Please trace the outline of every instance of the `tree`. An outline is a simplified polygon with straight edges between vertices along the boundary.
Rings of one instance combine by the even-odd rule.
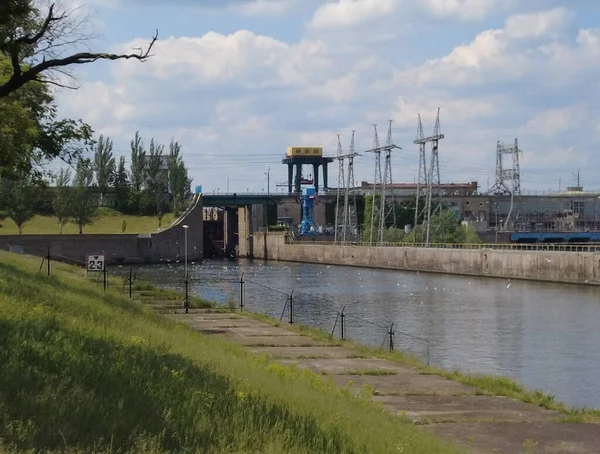
[[[183,210],[183,204],[186,197],[190,190],[191,181],[188,176],[188,173],[182,158],[180,155],[181,147],[179,143],[175,141],[171,141],[169,148],[168,167],[169,186],[173,199],[173,211],[177,214]]]
[[[23,173],[29,173],[33,178],[33,183],[38,184],[42,182],[45,176],[50,176],[43,164],[58,157],[69,164],[75,163],[84,149],[92,144],[92,132],[91,127],[80,120],[57,119],[57,109],[48,86],[37,82],[30,82],[9,96],[0,98],[0,178],[18,179]],[[11,64],[0,52],[0,84],[7,80],[11,71]]]
[[[119,160],[119,164],[117,170],[115,174],[114,185],[116,194],[117,202],[117,206],[120,210],[124,210],[127,206],[128,199],[129,193],[129,180],[126,168],[125,157],[121,156]]]
[[[140,193],[146,178],[147,163],[146,154],[141,137],[137,131],[134,138],[131,142],[131,166],[130,170],[131,174],[131,186],[133,191]]]
[[[68,54],[67,47],[84,43],[88,37],[84,35],[82,29],[86,21],[77,19],[72,11],[59,11],[55,4],[51,4],[46,11],[40,10],[32,0],[1,0],[0,5],[0,53],[11,62],[11,71],[8,79],[0,82],[0,98],[8,96],[30,82],[36,81],[71,88],[73,86],[66,86],[53,75],[53,71],[64,74],[68,66],[90,63],[100,60],[134,59],[144,61],[150,57],[150,53],[158,37],[158,30],[146,49],[136,49],[136,53],[124,54],[80,52]]]
[[[156,143],[154,139],[152,139],[150,144],[147,171],[146,174],[146,188],[154,203],[158,220],[159,228],[162,226],[164,196],[167,191],[167,184],[168,184],[167,173],[163,167],[163,156],[164,146]]]
[[[116,170],[115,159],[112,152],[113,148],[113,142],[107,137],[105,137],[101,134],[95,146],[93,168],[96,178],[96,182],[100,192],[100,205],[104,205],[104,197],[110,185],[114,183]]]
[[[93,177],[93,173],[92,166],[89,159],[80,159],[77,164],[76,172],[73,180],[72,197],[72,203],[71,216],[73,220],[79,227],[79,233],[83,234],[83,227],[92,222],[97,208],[97,201],[94,193],[92,189]]]
[[[430,234],[433,242],[442,243],[454,243],[456,240],[455,235],[458,225],[455,212],[450,209],[446,209],[439,214],[431,217],[430,226]]]
[[[25,223],[33,218],[34,212],[35,199],[37,194],[31,177],[27,174],[23,174],[17,180],[3,180],[2,204],[7,215],[14,221],[18,228],[20,234],[22,234],[22,229]]]
[[[54,195],[52,203],[53,208],[59,227],[59,233],[62,234],[64,225],[69,222],[72,210],[72,191],[70,186],[71,174],[69,169],[62,169],[56,179],[56,192]]]

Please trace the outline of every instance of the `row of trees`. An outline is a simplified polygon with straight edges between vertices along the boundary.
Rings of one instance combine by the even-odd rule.
[[[172,140],[168,149],[168,154],[165,154],[165,146],[151,139],[148,151],[144,146],[144,142],[137,131],[131,143],[131,160],[129,169],[127,168],[125,157],[121,156],[117,164],[116,160],[113,154],[113,143],[110,138],[101,135],[94,147],[93,161],[90,166],[93,171],[93,184],[98,188],[101,206],[109,189],[114,187],[117,207],[121,211],[136,215],[147,214],[156,215],[161,223],[164,214],[168,209],[177,214],[184,210],[186,200],[190,193],[191,180],[181,155],[181,145],[176,141]]]
[[[66,223],[72,222],[79,226],[79,233],[83,233],[83,227],[92,222],[95,216],[98,207],[97,196],[93,189],[92,183],[93,179],[93,171],[88,161],[81,159],[78,163],[73,177],[70,169],[62,169],[56,179],[56,191],[53,195],[52,206],[58,222],[60,234]],[[44,189],[36,185],[31,175],[24,173],[19,178],[7,179],[2,180],[2,186],[0,190],[0,203],[7,217],[11,218],[17,226],[20,234],[26,222],[32,219],[35,214],[36,204]]]

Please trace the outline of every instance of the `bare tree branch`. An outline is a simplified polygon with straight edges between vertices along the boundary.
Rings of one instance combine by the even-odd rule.
[[[10,78],[0,86],[0,98],[7,96],[27,83],[35,80],[67,88],[75,88],[66,86],[56,81],[51,81],[48,77],[40,78],[41,73],[54,71],[63,72],[59,69],[72,65],[86,64],[101,60],[135,59],[143,62],[152,55],[150,53],[158,38],[158,29],[146,49],[134,48],[135,53],[126,54],[79,52],[67,56],[56,50],[62,47],[83,43],[86,39],[82,35],[78,35],[80,27],[84,21],[74,22],[68,20],[71,14],[66,12],[55,16],[55,4],[51,4],[45,17],[37,31],[19,36],[13,36],[4,48],[6,55],[11,61],[13,71]]]
[[[56,86],[62,88],[64,88],[72,90],[77,90],[77,87],[73,87],[68,85],[65,85],[51,79],[47,79],[38,77],[34,79],[34,80],[44,84],[48,84]]]

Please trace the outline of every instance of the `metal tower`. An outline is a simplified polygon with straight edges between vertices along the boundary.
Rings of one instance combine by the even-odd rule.
[[[344,160],[341,142],[340,138],[340,134],[337,134],[338,142],[336,158],[339,162],[338,179],[336,201],[334,243],[336,244],[338,240],[340,227],[344,217],[345,197],[346,192],[345,189],[344,166]],[[342,197],[344,198],[343,203],[340,203]]]
[[[350,231],[352,235],[356,234],[358,228],[357,215],[357,210],[354,174],[354,157],[359,156],[359,154],[355,152],[355,132],[353,129],[352,133],[349,154],[342,156],[348,158],[348,171],[345,189],[344,206],[344,222],[343,237],[342,241],[345,243],[348,236],[348,231]],[[352,189],[352,193],[350,193],[351,187]]]
[[[396,210],[393,186],[391,161],[392,143],[392,124],[393,120],[389,120],[389,125],[386,143],[386,148],[384,173],[381,191],[381,206],[379,211],[380,215],[379,238],[379,242],[383,242],[385,238],[386,227],[390,219],[393,227],[395,227],[397,222],[396,215]]]
[[[518,139],[514,138],[514,146],[507,146],[499,141],[497,142],[496,157],[496,169],[495,182],[490,190],[490,194],[497,195],[511,195],[511,202],[509,212],[506,220],[504,224],[504,230],[511,225],[513,213],[515,206],[515,196],[519,196],[521,191],[520,178],[520,172],[519,153],[522,153],[518,145]],[[508,169],[504,169],[503,162],[503,155],[512,154],[512,168]],[[505,183],[511,181],[510,187]]]
[[[369,243],[372,244],[373,242],[375,226],[379,228],[382,210],[376,203],[378,191],[380,191],[382,187],[381,160],[381,151],[377,127],[376,123],[374,126],[374,138],[372,151],[371,149],[366,152],[371,152],[375,154],[375,176],[373,184],[372,199],[372,203]],[[380,237],[379,233],[376,238]]]
[[[425,171],[426,154],[425,149],[427,142],[432,144],[430,164],[426,176],[426,186],[427,184],[425,211],[424,209],[425,218],[424,222],[426,227],[426,246],[430,241],[430,225],[431,217],[441,210],[441,205],[438,199],[441,181],[440,176],[438,151],[439,141],[445,137],[440,131],[440,121],[439,119],[440,109],[438,108],[433,136],[423,137],[421,120],[419,114],[418,138],[413,143],[420,145],[420,155],[419,182],[417,186],[417,198],[419,198],[421,174],[421,170]],[[418,221],[419,211],[417,205],[416,212],[416,221]],[[436,189],[436,196],[434,201],[434,186]]]
[[[413,142],[419,145],[419,171],[417,181],[415,216],[414,226],[416,227],[419,223],[419,219],[425,219],[426,203],[428,182],[428,177],[426,159],[426,143],[420,114],[418,114],[418,118],[417,139]]]

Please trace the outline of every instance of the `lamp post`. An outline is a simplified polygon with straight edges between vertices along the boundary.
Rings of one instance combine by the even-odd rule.
[[[269,166],[267,173],[266,171],[265,175],[267,178],[267,184],[268,182],[267,189],[267,195],[270,195],[270,168]]]
[[[189,313],[189,303],[188,280],[188,243],[187,239],[188,225],[183,225],[184,233],[184,255],[185,289],[185,299],[184,303],[185,313]]]

